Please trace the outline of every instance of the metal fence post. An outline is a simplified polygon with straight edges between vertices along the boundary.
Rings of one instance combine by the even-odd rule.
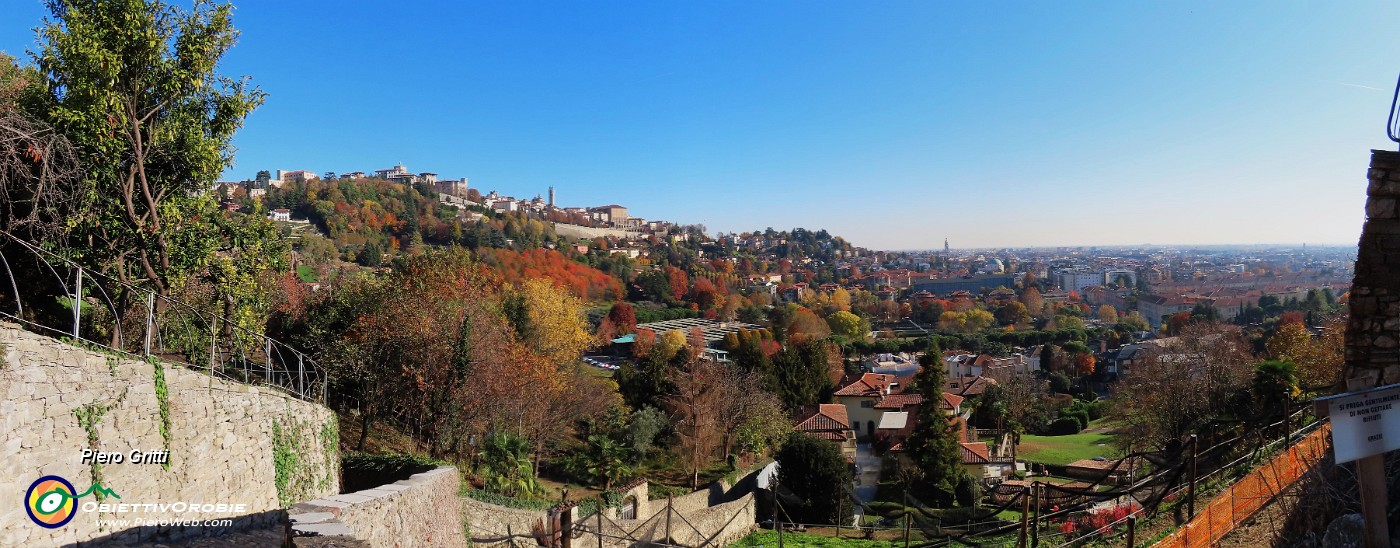
[[[217,353],[216,347],[217,341],[217,322],[211,322],[211,341],[210,360],[208,368],[211,373],[213,372],[215,364],[218,361],[216,357]]]
[[[270,338],[265,338],[265,372],[264,379],[266,384],[271,384],[272,374],[272,362],[273,362],[271,353],[272,341]]]
[[[300,353],[297,354],[298,360],[298,392],[302,397],[306,397],[304,367],[304,356]]]
[[[72,337],[76,340],[80,339],[80,321],[81,315],[83,271],[82,267],[77,268],[75,293],[72,298],[73,314],[73,324]]]
[[[154,310],[154,293],[148,293],[147,304],[146,327],[144,346],[144,356],[149,357],[151,352],[152,333],[154,322],[153,314]]]

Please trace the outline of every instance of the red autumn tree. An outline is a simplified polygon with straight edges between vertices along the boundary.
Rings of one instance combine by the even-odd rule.
[[[633,333],[636,329],[637,324],[634,307],[629,303],[622,301],[618,301],[610,308],[607,318],[611,323],[615,334],[622,335]]]

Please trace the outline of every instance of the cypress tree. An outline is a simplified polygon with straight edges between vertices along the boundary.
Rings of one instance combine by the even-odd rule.
[[[938,503],[946,504],[951,501],[961,474],[961,448],[959,444],[958,430],[942,407],[945,379],[942,352],[936,339],[930,337],[928,350],[919,360],[922,368],[915,378],[914,389],[924,398],[916,414],[916,423],[905,443],[907,452],[924,474],[918,490]]]

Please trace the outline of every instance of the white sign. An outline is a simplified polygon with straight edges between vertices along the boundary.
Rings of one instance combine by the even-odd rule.
[[[1332,425],[1332,435],[1336,463],[1341,463],[1353,461],[1390,451],[1400,449],[1400,383],[1356,393],[1344,394],[1321,399],[1327,402]]]

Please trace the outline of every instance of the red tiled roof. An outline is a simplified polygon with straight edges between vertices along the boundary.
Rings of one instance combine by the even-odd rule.
[[[889,409],[898,410],[919,405],[923,402],[923,396],[919,394],[893,394],[886,397],[882,400],[873,406],[877,409]]]
[[[851,427],[845,405],[840,404],[820,404],[803,406],[798,411],[795,429],[827,440],[843,442],[847,440],[850,434]]]
[[[884,395],[893,379],[893,375],[870,373],[864,373],[861,377],[838,389],[833,395],[838,396],[850,396],[879,397]]]
[[[985,442],[964,442],[960,444],[963,464],[989,464],[990,460],[988,447]]]
[[[989,385],[996,384],[996,380],[983,376],[976,377],[962,377],[950,379],[947,386],[947,391],[965,397],[974,397],[983,393]]]
[[[948,410],[957,409],[964,399],[963,397],[945,392],[943,394],[943,407]]]

